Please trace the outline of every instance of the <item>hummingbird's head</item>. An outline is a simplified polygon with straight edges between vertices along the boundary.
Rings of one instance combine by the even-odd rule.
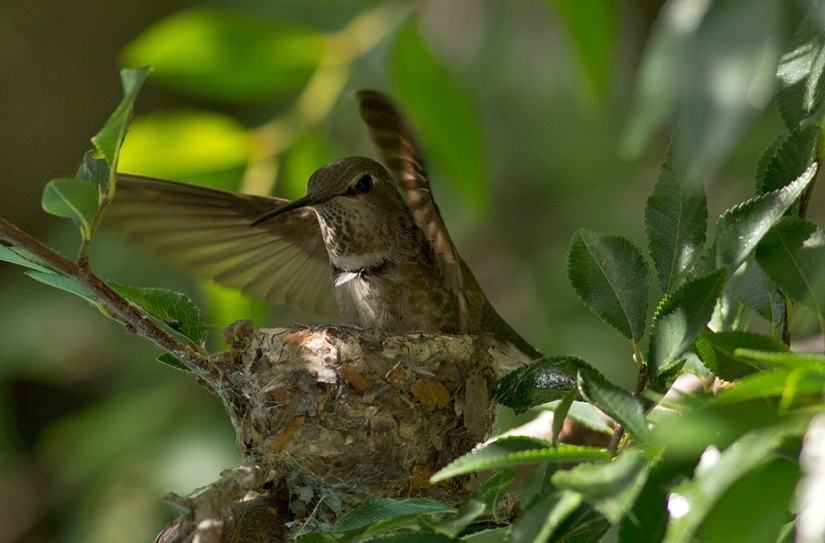
[[[378,205],[390,205],[394,202],[403,202],[390,175],[382,165],[371,159],[363,157],[349,157],[336,160],[320,168],[311,175],[307,187],[307,197],[316,209],[330,203],[335,207],[356,208],[371,204]]]
[[[275,216],[302,207],[311,206],[316,210],[330,257],[334,260],[340,258],[344,260],[334,263],[343,269],[376,264],[378,259],[395,258],[400,250],[411,247],[417,228],[408,207],[387,170],[376,161],[363,157],[348,157],[333,161],[317,170],[309,179],[306,196],[276,209],[256,220],[254,225]]]

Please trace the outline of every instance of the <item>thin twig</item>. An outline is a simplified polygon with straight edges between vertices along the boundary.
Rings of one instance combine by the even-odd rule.
[[[633,395],[636,397],[640,397],[645,390],[647,386],[649,375],[649,366],[643,362],[639,367],[639,371],[636,388]]]
[[[792,314],[793,303],[790,298],[786,297],[784,307],[784,313],[781,325],[780,340],[788,346],[791,344],[790,325],[790,321]]]
[[[54,251],[35,238],[20,229],[15,225],[0,217],[0,239],[27,251],[61,274],[74,278],[91,291],[103,310],[130,330],[150,340],[177,358],[198,376],[207,377],[208,371],[207,357],[195,349],[182,343],[172,335],[161,328],[146,314],[116,292],[84,265],[79,265]]]
[[[804,219],[807,215],[809,205],[811,201],[815,185],[819,177],[825,175],[823,171],[823,160],[825,157],[825,146],[821,140],[817,155],[817,170],[816,174],[804,191],[800,199],[798,212],[798,216]]]
[[[640,397],[647,387],[649,376],[649,366],[644,362],[641,351],[637,342],[633,340],[634,358],[638,367],[638,375],[636,387],[633,396]],[[619,445],[625,433],[623,427],[617,423],[614,426],[614,432],[608,445],[608,450],[614,455],[617,453]]]
[[[617,421],[614,425],[614,431],[610,441],[607,448],[611,455],[615,456],[618,451],[618,447],[621,441],[624,436],[624,429]]]

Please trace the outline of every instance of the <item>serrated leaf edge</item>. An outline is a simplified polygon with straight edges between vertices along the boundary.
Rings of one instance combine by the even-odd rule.
[[[632,323],[623,302],[618,296],[613,296],[618,300],[631,336],[627,336],[624,331],[619,329],[613,324],[596,311],[585,301],[585,297],[577,286],[578,282],[573,280],[571,261],[568,249],[567,269],[568,277],[577,295],[587,308],[610,326],[616,329],[626,337],[634,341],[638,341],[643,337],[646,326],[646,318],[642,323],[638,338],[635,337]],[[636,256],[638,256],[645,269],[647,278],[645,290],[649,292],[650,282],[650,269],[640,249],[627,237],[617,234],[603,234],[582,228],[574,232],[574,236],[578,236],[584,243],[584,237],[580,234],[584,233],[600,237],[609,240],[614,240],[618,241],[634,251]],[[603,276],[607,279],[613,293],[617,292],[614,286],[609,280],[606,273],[603,272],[603,267],[599,264]],[[593,256],[589,249],[588,247],[588,255]],[[645,307],[645,315],[647,311],[647,301]],[[594,257],[594,261],[598,262]]]
[[[818,164],[814,162],[796,179],[784,187],[775,190],[755,197],[734,206],[724,212],[717,221],[717,238],[721,239],[722,233],[725,229],[723,223],[729,221],[731,217],[745,209],[757,205],[766,199],[775,198],[782,200],[790,195],[795,195],[787,201],[783,214],[802,193],[815,176],[818,169]],[[749,250],[731,262],[725,264],[733,269],[738,268],[754,250],[759,241],[769,229],[782,218],[780,213],[771,225],[767,227],[759,238],[752,245]],[[721,257],[721,243],[716,250],[720,252],[717,256],[717,263]]]
[[[651,344],[651,352],[654,339],[656,337],[657,325],[662,318],[670,314],[678,308],[677,302],[673,301],[683,293],[683,291],[702,280],[707,279],[716,274],[723,275],[727,275],[727,267],[722,267],[711,272],[694,278],[682,284],[678,288],[667,295],[660,301],[654,314],[651,326],[650,340]],[[717,301],[722,291],[721,287],[715,298]],[[658,368],[659,372],[668,368],[666,366]]]
[[[652,242],[654,238],[652,230],[651,220],[647,210],[652,209],[651,201],[662,182],[662,176],[667,172],[676,179],[676,160],[673,154],[672,144],[668,149],[665,159],[662,163],[659,176],[651,193],[645,201],[644,216],[644,226],[648,249],[657,272],[660,272],[657,261],[653,256]],[[670,254],[666,285],[659,284],[665,292],[670,292],[677,283],[680,278],[702,254],[702,248],[707,240],[707,222],[708,216],[707,195],[702,185],[701,195],[704,202],[704,227],[700,241],[697,245],[697,250],[690,260],[681,271],[675,272],[677,259],[675,253]],[[679,189],[679,212],[678,216],[681,220],[685,201],[686,187],[681,176],[677,182]],[[679,232],[675,237],[682,240],[682,228],[684,221],[680,220],[678,224]]]
[[[437,472],[431,477],[430,482],[435,483],[457,476],[498,467],[509,467],[536,463],[553,460],[568,462],[573,461],[592,461],[607,460],[612,456],[606,449],[585,446],[561,444],[555,447],[548,441],[548,447],[511,452],[496,458],[483,461],[474,461],[473,456],[481,452],[483,448],[471,452],[455,460]]]

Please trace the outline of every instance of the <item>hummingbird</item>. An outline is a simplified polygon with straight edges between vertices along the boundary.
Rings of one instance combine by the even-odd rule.
[[[134,241],[161,254],[173,265],[277,305],[285,305],[326,317],[339,317],[347,324],[394,333],[432,333],[488,335],[505,347],[512,347],[533,359],[541,355],[494,310],[471,271],[458,254],[433,197],[421,149],[407,120],[385,94],[375,91],[359,91],[360,114],[388,168],[367,157],[340,158],[318,169],[308,180],[306,196],[296,200],[241,194],[178,182],[118,173],[115,197],[107,210],[105,221]]]

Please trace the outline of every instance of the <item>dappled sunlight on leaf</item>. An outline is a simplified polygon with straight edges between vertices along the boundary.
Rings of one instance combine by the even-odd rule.
[[[674,143],[687,165],[687,180],[696,184],[713,174],[739,139],[746,124],[769,103],[774,82],[775,68],[780,55],[780,4],[772,0],[757,0],[748,2],[667,2],[661,11],[648,45],[639,77],[636,105],[624,143],[625,153],[638,155],[659,127],[667,121],[674,120],[680,129]]]
[[[414,24],[407,24],[398,32],[391,51],[391,58],[396,91],[402,103],[416,121],[416,127],[421,135],[423,146],[434,167],[444,173],[475,211],[485,211],[489,205],[489,188],[485,145],[481,123],[470,93],[455,77],[428,49]]]
[[[255,142],[248,130],[235,120],[230,117],[215,113],[189,110],[153,114],[134,119],[122,149],[119,164],[119,171],[150,176],[183,180],[212,178],[212,183],[203,183],[218,188],[235,189],[243,171],[255,153]]]
[[[283,24],[273,24],[260,19],[214,9],[193,9],[172,15],[150,27],[123,51],[123,62],[128,65],[153,65],[156,70],[154,76],[162,82],[201,97],[223,101],[246,102],[276,98],[296,91],[307,82],[322,58],[324,47],[323,36],[313,31]]]

